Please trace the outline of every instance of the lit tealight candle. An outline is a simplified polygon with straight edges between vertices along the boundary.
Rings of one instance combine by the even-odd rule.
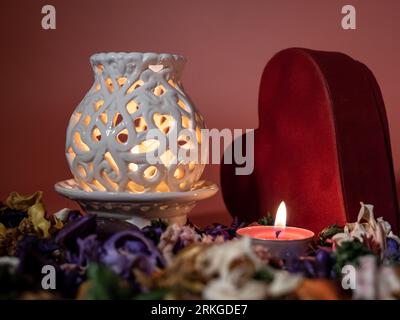
[[[298,256],[304,254],[308,251],[310,242],[314,236],[313,232],[306,229],[294,227],[286,227],[286,219],[287,213],[285,203],[282,201],[279,206],[276,214],[274,226],[267,226],[259,225],[242,228],[237,230],[237,234],[240,236],[246,236],[251,238],[254,244],[260,244],[266,246],[272,255],[284,259],[293,256]]]

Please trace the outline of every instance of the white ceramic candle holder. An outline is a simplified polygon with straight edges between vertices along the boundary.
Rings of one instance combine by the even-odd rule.
[[[78,201],[84,210],[104,216],[111,216],[143,224],[154,218],[167,218],[179,223],[186,221],[186,215],[193,207],[197,201],[213,195],[219,190],[216,185],[208,182],[198,183],[205,166],[199,161],[202,151],[201,130],[205,127],[203,118],[194,106],[184,91],[180,79],[185,60],[182,56],[167,54],[143,53],[101,53],[92,55],[90,59],[96,81],[72,115],[67,129],[66,156],[74,179],[62,181],[56,185],[56,190],[63,195]],[[185,154],[197,151],[199,157],[194,161],[188,161]],[[149,162],[149,153],[158,161],[155,163]],[[158,134],[154,137],[149,137],[151,132]]]

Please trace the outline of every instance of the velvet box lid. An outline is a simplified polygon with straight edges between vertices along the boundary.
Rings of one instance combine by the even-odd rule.
[[[285,201],[288,208],[288,225],[308,228],[316,232],[330,224],[356,221],[361,201],[375,206],[376,217],[383,216],[397,232],[399,224],[398,206],[388,126],[383,99],[378,85],[372,72],[363,64],[342,53],[317,51],[297,48],[282,50],[272,58],[264,69],[259,90],[259,128],[255,130],[255,167],[253,173],[247,176],[235,175],[235,165],[221,165],[221,182],[224,201],[231,214],[249,222],[254,221],[270,212],[274,214],[281,200]]]

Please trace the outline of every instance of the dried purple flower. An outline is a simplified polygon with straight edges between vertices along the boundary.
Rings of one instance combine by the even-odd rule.
[[[399,244],[396,240],[391,238],[387,238],[387,251],[395,253],[394,252],[400,251],[399,250],[400,247]]]
[[[150,222],[152,224],[143,228],[142,229],[142,233],[143,232],[145,236],[153,241],[156,246],[159,242],[162,234],[167,228],[167,224],[165,223],[161,220],[154,220]]]
[[[78,249],[77,239],[80,238],[82,239],[89,235],[94,233],[96,229],[96,216],[87,214],[87,215],[74,219],[65,225],[63,229],[59,231],[56,236],[55,241],[60,245],[66,248],[73,253],[77,253]]]
[[[228,227],[222,224],[216,223],[215,222],[212,226],[208,226],[201,232],[206,235],[211,236],[214,238],[221,236],[223,237],[225,241],[230,240],[236,237],[236,230],[244,226],[244,223],[239,221],[238,218],[234,218],[230,226]]]
[[[172,263],[173,258],[180,250],[189,245],[201,241],[201,235],[193,227],[188,225],[180,226],[176,224],[171,224],[163,233],[158,244],[158,247],[168,264]]]
[[[315,258],[315,262],[316,276],[319,278],[328,278],[332,276],[332,271],[335,264],[335,260],[333,256],[332,255],[332,251],[321,248],[316,251]]]
[[[57,289],[61,291],[66,298],[73,298],[75,297],[79,287],[86,279],[86,270],[78,265],[72,264],[62,264],[60,267],[60,271],[57,275]]]
[[[67,219],[66,219],[65,223],[67,223],[80,218],[82,217],[82,213],[78,210],[70,210],[68,213]]]
[[[18,210],[9,208],[5,206],[4,206],[0,208],[0,223],[1,223],[7,228],[14,228],[18,226],[23,219],[28,217],[27,213],[23,211]]]
[[[101,262],[111,268],[112,270],[126,279],[132,279],[132,269],[135,267],[146,274],[150,274],[158,267],[162,267],[164,264],[164,260],[152,241],[146,238],[142,232],[137,227],[133,227],[129,230],[125,230],[117,233],[110,237],[104,244],[104,254],[101,259]]]
[[[222,224],[216,223],[215,222],[212,226],[208,226],[204,228],[203,233],[206,235],[212,236],[214,238],[221,236],[223,237],[225,241],[233,239],[236,235],[236,231],[238,227],[236,224],[232,224],[232,226],[228,227]]]
[[[36,237],[32,236],[25,236],[22,240],[18,241],[15,255],[20,259],[20,263],[18,268],[18,272],[23,273],[30,274],[39,277],[41,274],[41,270],[44,265],[52,265],[56,266],[57,264],[55,252],[58,248],[58,246],[53,239],[40,239]]]
[[[83,239],[77,239],[79,250],[79,254],[76,260],[76,264],[80,266],[87,266],[91,262],[98,262],[101,258],[101,257],[104,252],[102,244],[98,239],[96,233],[88,236]]]
[[[132,228],[132,224],[126,221],[118,220],[119,219],[109,218],[97,217],[96,220],[96,233],[98,237],[98,239],[103,241],[107,239],[114,234],[118,232]]]
[[[235,231],[240,228],[241,228],[246,224],[242,221],[240,221],[238,217],[234,217],[234,218],[231,224],[230,228],[235,230]]]
[[[383,256],[383,260],[386,264],[399,263],[400,261],[400,248],[399,244],[396,240],[391,238],[386,238],[387,243],[387,247],[385,251]]]
[[[332,278],[334,274],[333,270],[335,263],[335,259],[332,254],[332,250],[327,248],[321,247],[315,251],[315,255],[311,256],[303,257],[294,257],[286,261],[285,267],[289,272],[294,273],[300,273],[309,278]]]

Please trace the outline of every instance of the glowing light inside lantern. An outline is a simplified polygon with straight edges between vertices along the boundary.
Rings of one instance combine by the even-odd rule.
[[[284,202],[285,201],[282,201],[279,206],[276,214],[274,226],[277,227],[286,227],[286,206]]]
[[[196,111],[183,90],[175,68],[180,68],[179,57],[164,55],[150,61],[161,61],[153,64],[142,63],[145,55],[118,54],[100,54],[94,56],[92,60],[96,75],[95,82],[87,98],[72,115],[69,125],[66,152],[69,165],[76,181],[84,191],[130,192],[138,193],[147,192],[159,192],[188,191],[200,177],[204,163],[182,161],[192,152],[201,147],[201,131],[204,127],[203,119]],[[155,152],[160,146],[160,140],[147,138],[147,131],[157,129],[165,135],[168,148],[176,143],[178,148],[163,149]],[[146,154],[158,157],[161,162],[155,166],[148,162]],[[193,129],[195,134],[183,134],[180,129]],[[118,63],[118,71],[113,67]]]
[[[164,67],[164,65],[160,64],[158,65],[149,65],[149,67],[147,67],[153,71],[153,72],[157,72],[161,71]]]

